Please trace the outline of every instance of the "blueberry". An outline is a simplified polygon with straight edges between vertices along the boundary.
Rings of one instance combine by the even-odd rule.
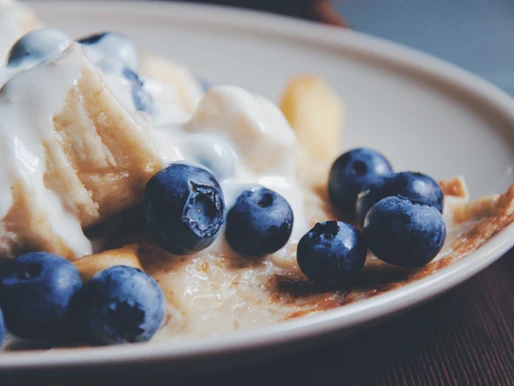
[[[4,310],[7,328],[14,334],[22,338],[33,339],[50,339],[61,337],[69,328],[72,304],[73,299],[82,287],[82,280],[77,269],[72,263],[61,257],[43,252],[35,252],[20,256],[8,265],[0,280],[0,304]]]
[[[153,99],[144,89],[144,83],[140,79],[138,75],[127,67],[125,67],[122,72],[123,76],[131,83],[132,89],[132,96],[136,110],[142,111],[147,113],[153,115],[155,111]]]
[[[5,324],[3,314],[2,309],[0,309],[0,346],[1,346],[5,338],[6,332],[5,328]]]
[[[305,235],[300,239],[297,249],[297,261],[300,269],[310,280],[328,286],[336,286],[345,289],[349,289],[353,286],[365,263],[367,251],[363,236],[356,228],[343,222],[333,221],[327,221],[322,223],[318,223]]]
[[[114,32],[103,32],[79,39],[78,42],[81,43],[88,57],[94,62],[107,57],[115,58],[121,61],[127,67],[133,70],[138,70],[138,51],[134,42],[127,36],[123,34]]]
[[[165,301],[163,293],[156,281],[150,276],[136,268],[118,265],[106,269],[95,274],[87,283],[81,300],[85,316],[87,333],[91,344],[100,345],[145,342],[150,340],[160,328],[163,322],[165,313]]]
[[[43,28],[29,32],[20,38],[12,47],[7,56],[7,67],[31,66],[48,59],[57,54],[65,50],[71,44],[72,40],[64,33],[50,29]]]
[[[393,169],[388,160],[381,154],[371,149],[363,148],[358,148],[347,152],[342,155],[335,161],[330,170],[328,187],[330,200],[335,207],[349,215],[353,215],[355,211],[355,207],[357,196],[363,187],[379,177],[387,174],[392,173]]]
[[[434,207],[414,202],[402,196],[394,196],[382,199],[369,210],[364,223],[364,236],[370,250],[381,260],[393,265],[408,268],[422,267],[432,260],[442,248],[446,237],[446,227],[441,213]]]
[[[1,279],[2,273],[6,271],[9,265],[10,265],[15,261],[11,258],[5,257],[4,256],[0,256],[0,281]]]
[[[358,196],[356,207],[356,212],[359,223],[363,224],[366,214],[373,205],[385,197],[401,195],[416,202],[432,206],[442,213],[444,206],[444,195],[442,190],[438,183],[432,178],[422,173],[406,172],[401,172],[381,177],[375,180],[365,187]]]
[[[146,187],[144,197],[144,210],[148,226],[156,243],[168,252],[179,255],[191,254],[206,248],[214,242],[225,219],[225,204],[221,187],[212,172],[202,166],[179,162],[175,162],[157,173],[151,178]]]
[[[93,45],[97,43],[109,33],[106,32],[104,33],[99,33],[88,36],[87,37],[78,39],[77,42],[84,45]]]
[[[284,247],[291,235],[293,226],[293,212],[287,201],[278,193],[263,187],[256,187],[243,191],[238,197],[234,205],[227,213],[226,238],[231,248],[242,255],[259,257],[273,253]]]

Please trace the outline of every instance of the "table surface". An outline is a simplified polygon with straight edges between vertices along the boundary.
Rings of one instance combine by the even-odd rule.
[[[411,312],[358,335],[313,350],[248,367],[216,374],[202,375],[176,383],[182,385],[283,385],[410,385],[514,385],[514,248],[500,260],[484,271],[461,285]],[[417,40],[401,30],[398,24],[393,28],[383,21],[388,19],[383,3],[393,3],[389,0],[360,1],[334,1],[337,10],[343,13],[351,25],[356,23],[360,29],[400,41],[431,52],[462,65],[475,72],[495,70],[486,64],[479,68],[477,64],[451,56],[454,50],[434,45],[423,35]],[[140,377],[131,375],[130,379],[118,379],[125,385],[138,384],[169,385],[168,377],[162,374],[149,379],[147,374]],[[95,380],[96,384],[119,384],[113,379]],[[507,0],[483,0],[482,5],[496,1],[506,8]],[[509,62],[508,54],[499,55],[503,61],[502,66]],[[412,22],[405,19],[405,31]],[[514,50],[511,50],[512,63],[514,68]],[[432,3],[451,4],[440,0]],[[395,1],[404,5],[410,2]],[[468,4],[481,2],[472,0]],[[262,4],[273,3],[262,0]],[[75,384],[83,384],[77,379]],[[396,24],[398,20],[389,19]],[[366,11],[370,18],[366,20]]]

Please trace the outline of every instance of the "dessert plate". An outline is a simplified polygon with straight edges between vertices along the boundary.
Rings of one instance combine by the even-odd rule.
[[[76,37],[103,30],[113,30],[129,34],[142,49],[169,56],[187,66],[198,76],[216,84],[231,83],[277,101],[288,77],[300,73],[316,73],[325,77],[346,102],[347,117],[342,150],[361,145],[374,147],[386,154],[398,170],[419,170],[441,179],[463,174],[474,198],[506,190],[514,181],[514,100],[491,84],[440,60],[395,44],[354,32],[266,14],[215,7],[145,2],[63,2],[35,1],[30,3],[45,23]],[[398,289],[336,309],[266,327],[216,337],[149,345],[130,345],[99,348],[56,349],[45,352],[5,352],[0,355],[0,370],[149,364],[164,364],[177,373],[231,365],[247,360],[278,355],[350,333],[416,305],[458,284],[491,264],[514,245],[514,226],[510,225],[471,255],[428,277]]]

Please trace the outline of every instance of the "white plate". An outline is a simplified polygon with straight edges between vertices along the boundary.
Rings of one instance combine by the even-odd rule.
[[[319,73],[327,78],[346,101],[348,117],[345,148],[361,145],[372,146],[384,152],[398,169],[421,170],[439,179],[461,174],[465,176],[474,197],[506,190],[514,181],[514,101],[492,85],[455,67],[423,54],[362,34],[269,15],[218,8],[175,4],[132,3],[46,2],[32,3],[47,24],[66,31],[75,37],[103,30],[117,30],[131,35],[140,47],[175,58],[188,66],[198,75],[216,83],[232,83],[277,100],[287,78],[299,72]],[[20,352],[0,354],[0,369],[45,368],[80,365],[91,366],[165,362],[186,371],[194,363],[195,371],[251,358],[255,360],[257,354],[277,355],[294,348],[307,347],[307,343],[319,343],[335,334],[348,334],[384,317],[413,306],[460,283],[496,260],[514,244],[514,227],[510,226],[469,257],[431,276],[407,286],[373,298],[315,315],[262,328],[206,339],[148,346],[138,345],[90,349],[62,350],[43,353]]]

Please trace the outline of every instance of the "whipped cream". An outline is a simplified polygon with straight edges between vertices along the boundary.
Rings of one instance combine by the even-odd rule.
[[[24,68],[29,68],[43,61],[50,60],[54,55],[58,55],[66,49],[72,42],[71,38],[62,32],[45,28],[41,28],[27,33],[20,38],[12,47],[8,54],[7,63],[8,67]]]
[[[132,83],[122,75],[121,71],[109,69],[103,71],[105,81],[108,87],[122,105],[137,121],[143,125],[155,123],[162,123],[179,121],[187,119],[190,116],[178,105],[177,94],[173,88],[150,79],[144,79],[142,88],[150,97],[155,107],[152,115],[137,109],[132,94]]]
[[[116,33],[106,33],[99,40],[92,44],[84,44],[83,48],[86,54],[92,62],[96,63],[106,58],[114,58],[125,66],[129,67],[132,71],[137,71],[139,66],[138,61],[138,53],[137,48],[134,42],[124,35]]]
[[[293,238],[300,238],[308,228],[301,191],[296,180],[296,167],[297,139],[289,124],[281,112],[273,103],[262,97],[253,95],[235,86],[215,86],[208,90],[190,120],[160,125],[148,125],[147,129],[157,145],[163,165],[180,160],[187,160],[205,165],[215,173],[223,189],[227,206],[230,210],[241,191],[250,185],[261,185],[273,190],[284,196],[291,206],[295,217],[293,229]]]
[[[148,79],[144,83],[145,91],[150,93],[159,113],[156,117],[137,110],[132,97],[133,85],[122,73],[116,64],[101,61],[99,75],[103,78],[106,87],[152,138],[163,167],[172,162],[182,160],[203,164],[213,170],[222,185],[228,208],[232,206],[240,192],[247,186],[262,185],[283,195],[292,207],[295,219],[292,238],[297,241],[308,228],[300,189],[296,181],[296,162],[297,142],[296,137],[284,116],[274,104],[262,97],[253,95],[237,87],[227,86],[213,87],[206,93],[192,116],[179,107],[173,88]],[[38,207],[44,210],[53,230],[73,251],[77,257],[92,253],[91,243],[84,235],[77,215],[68,201],[72,197],[62,197],[46,187],[44,178],[46,170],[45,142],[53,135],[53,118],[63,110],[68,92],[80,80],[85,61],[91,63],[80,44],[73,43],[59,55],[27,69],[0,69],[0,82],[6,82],[0,90],[0,136],[3,167],[0,173],[0,219],[7,214],[13,202],[11,187],[21,180]],[[213,244],[211,251],[229,252],[227,244],[221,241]]]
[[[0,168],[0,217],[4,218],[13,203],[12,188],[16,182],[22,182],[25,190],[35,202],[37,207],[48,212],[47,218],[53,231],[65,241],[78,257],[92,252],[91,244],[84,234],[77,216],[66,208],[65,202],[54,192],[46,187],[44,179],[46,170],[46,159],[44,143],[51,139],[53,130],[52,118],[62,110],[68,92],[80,76],[82,65],[79,55],[70,55],[69,52],[79,48],[73,45],[73,49],[64,51],[57,60],[42,63],[26,71],[12,71],[13,77],[5,82],[0,91],[0,152],[2,160],[2,168]]]
[[[149,78],[140,77],[143,82],[143,90],[151,96],[156,109],[153,116],[137,110],[132,95],[132,83],[122,75],[125,63],[100,55],[105,46],[85,45],[86,54],[103,71],[105,82],[118,100],[149,133],[158,147],[160,158],[164,166],[179,160],[188,160],[202,164],[213,170],[220,181],[229,208],[246,185],[258,184],[276,191],[285,197],[293,209],[295,219],[292,236],[299,239],[307,229],[300,189],[296,182],[296,164],[297,138],[280,110],[270,101],[262,97],[253,95],[237,87],[229,86],[213,86],[203,97],[191,117],[181,106],[179,92],[167,83],[161,83]],[[143,64],[150,74],[159,73],[164,80],[173,77],[174,84],[190,84],[188,92],[194,94],[195,88],[188,72],[176,64],[172,67],[161,58],[147,56]],[[138,63],[132,63],[132,67],[139,67]]]
[[[21,70],[17,68],[1,68],[0,66],[0,88],[10,79],[17,73]]]
[[[135,45],[129,38],[112,32],[93,44],[82,44],[83,49],[89,59],[102,70],[107,85],[127,111],[142,124],[175,122],[188,119],[190,115],[202,97],[202,93],[198,81],[191,75],[189,71],[176,63],[149,54],[142,56],[142,66],[140,66]],[[137,76],[142,84],[141,91],[150,99],[152,106],[152,112],[139,111],[132,95],[134,88],[133,81],[126,76],[127,69]],[[161,81],[151,78],[157,76]]]

